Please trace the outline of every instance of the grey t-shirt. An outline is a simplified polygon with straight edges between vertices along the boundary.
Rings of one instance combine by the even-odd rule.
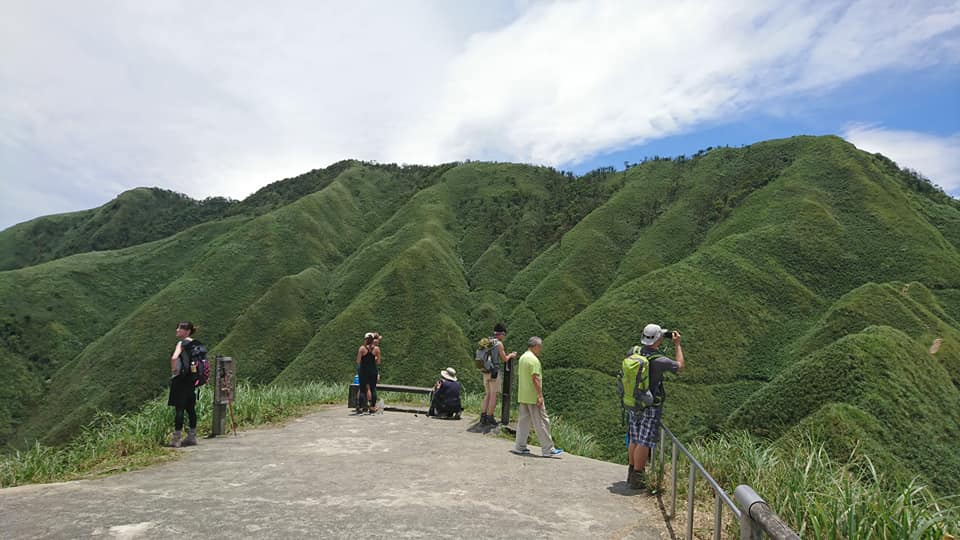
[[[663,386],[663,374],[668,371],[677,374],[680,368],[679,363],[669,357],[661,356],[650,361],[650,387],[655,397],[660,398],[658,401],[662,401],[665,396],[665,392]],[[644,346],[641,352],[642,355],[649,358],[652,355],[659,355],[660,351]]]

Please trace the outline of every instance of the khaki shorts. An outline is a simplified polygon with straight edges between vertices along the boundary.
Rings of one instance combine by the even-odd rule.
[[[487,392],[491,391],[498,394],[502,392],[502,380],[503,372],[501,371],[496,379],[493,379],[489,373],[483,373],[483,379],[484,387]]]

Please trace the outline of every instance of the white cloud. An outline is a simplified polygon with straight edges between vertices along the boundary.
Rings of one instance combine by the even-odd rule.
[[[941,6],[926,4],[923,9],[897,2],[862,1],[844,5],[828,2],[776,2],[744,0],[736,2],[605,2],[581,0],[536,5],[503,29],[474,36],[448,69],[435,113],[414,126],[392,154],[422,161],[485,156],[557,165],[579,162],[599,153],[690,130],[695,125],[728,117],[787,95],[823,90],[877,70],[957,61],[956,48],[934,38],[960,29],[960,1]]]
[[[39,1],[5,5],[0,24],[0,227],[43,213],[94,206],[133,186],[157,185],[201,197],[215,195],[243,197],[266,183],[346,158],[428,163],[468,158],[514,160],[563,165],[629,145],[690,130],[703,123],[731,117],[784,96],[824,89],[877,70],[957,61],[960,2],[914,6],[862,1],[839,7],[835,3],[746,0],[711,3],[687,1],[448,2],[437,0],[402,2],[290,2],[268,5],[261,2],[68,3]]]
[[[899,166],[915,169],[948,192],[955,196],[960,196],[960,133],[942,137],[918,132],[886,129],[880,126],[861,124],[853,124],[848,127],[843,136],[860,149],[874,153],[878,152],[895,161]]]

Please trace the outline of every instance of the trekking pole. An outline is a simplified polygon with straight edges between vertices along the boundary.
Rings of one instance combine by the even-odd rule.
[[[228,407],[230,414],[232,427],[234,436],[237,437],[237,424],[235,418],[232,396],[228,388],[227,392],[228,400]]]
[[[228,408],[230,415],[233,431],[235,438],[237,435],[237,424],[235,418],[233,403],[233,398],[232,393],[230,390],[229,378],[228,376],[224,378],[226,382],[225,386]]]

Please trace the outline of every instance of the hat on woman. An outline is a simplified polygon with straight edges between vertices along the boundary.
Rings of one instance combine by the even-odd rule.
[[[452,367],[448,367],[440,372],[440,376],[448,380],[455,381],[456,383],[457,379],[456,370]]]
[[[365,339],[370,338],[375,338],[376,336],[375,334],[371,332],[367,332],[364,336]]]

